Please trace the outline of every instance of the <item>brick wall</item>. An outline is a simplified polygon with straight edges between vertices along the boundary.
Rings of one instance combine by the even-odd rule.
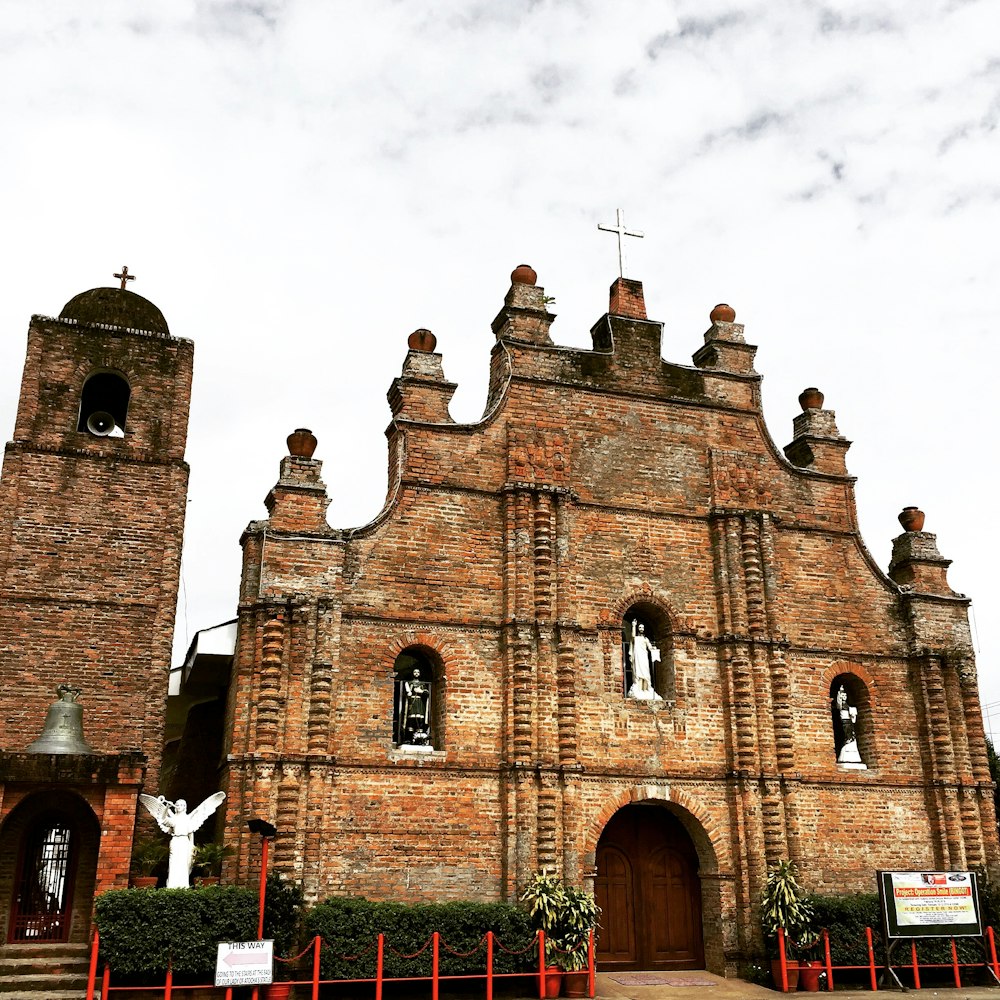
[[[795,423],[791,463],[774,444],[761,418],[759,377],[740,325],[716,313],[691,369],[660,360],[660,325],[643,318],[641,287],[624,289],[629,315],[608,315],[594,324],[594,351],[553,347],[541,288],[514,283],[497,320],[487,415],[476,425],[456,426],[439,407],[449,390],[437,354],[421,361],[412,349],[390,391],[390,503],[371,525],[346,533],[327,527],[320,461],[286,457],[264,520],[245,531],[239,635],[226,721],[227,834],[240,848],[229,874],[252,878],[260,844],[243,830],[247,816],[262,815],[278,824],[277,867],[301,878],[313,898],[334,891],[401,899],[512,898],[530,873],[543,864],[589,886],[601,831],[616,810],[634,802],[658,803],[680,819],[699,855],[707,962],[719,971],[756,946],[754,911],[768,863],[789,856],[801,864],[805,885],[816,890],[871,889],[876,866],[997,866],[998,850],[964,598],[950,592],[932,536],[916,540],[929,569],[910,574],[904,545],[892,580],[873,561],[858,534],[853,489],[832,410],[809,409]],[[439,719],[432,754],[392,746],[393,667],[398,653],[414,647],[433,651]],[[664,702],[639,702],[623,697],[622,618],[637,609],[661,630]],[[860,708],[865,770],[849,770],[836,762],[830,700],[834,679],[847,675]]]

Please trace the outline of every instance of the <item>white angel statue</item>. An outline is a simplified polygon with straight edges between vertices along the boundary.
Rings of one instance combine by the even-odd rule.
[[[156,797],[146,794],[140,794],[139,799],[157,822],[161,830],[170,835],[167,888],[180,888],[189,887],[194,851],[194,833],[217,808],[226,797],[225,792],[220,791],[208,797],[191,812],[187,811],[186,801],[182,799],[172,802],[162,796]]]

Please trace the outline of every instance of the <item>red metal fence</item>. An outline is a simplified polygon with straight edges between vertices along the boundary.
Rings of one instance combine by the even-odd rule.
[[[539,930],[526,948],[515,951],[505,948],[490,930],[470,952],[457,952],[442,941],[438,932],[434,933],[416,953],[403,954],[387,945],[383,934],[379,934],[368,951],[358,956],[342,956],[344,961],[360,960],[374,947],[376,954],[376,976],[345,979],[320,979],[322,939],[318,935],[298,956],[274,960],[292,967],[312,951],[312,970],[310,979],[287,980],[288,985],[311,986],[311,1000],[318,1000],[320,985],[374,983],[375,1000],[382,1000],[384,983],[430,982],[432,1000],[439,1000],[441,982],[483,980],[486,1000],[493,1000],[495,980],[519,978],[536,980],[540,997],[557,996],[547,984],[558,983],[565,977],[575,976],[584,980],[585,986],[577,995],[593,998],[595,994],[595,957],[593,932],[587,943],[587,966],[578,973],[563,972],[545,965],[546,945],[544,932]],[[96,992],[99,961],[99,933],[95,929],[92,942],[86,1000],[93,1000],[98,995],[105,1000],[113,993],[127,998],[127,994],[142,991],[147,997],[153,989],[168,1000],[176,993],[195,990],[214,991],[214,995],[232,1000],[233,987],[215,987],[211,984],[195,985],[174,985],[172,970],[168,968],[163,985],[156,987],[111,985],[111,968],[105,964],[100,983],[100,994]],[[432,949],[432,972],[430,976],[386,977],[383,972],[387,948],[401,959],[415,959],[428,948]],[[440,975],[440,959],[442,948],[455,957],[470,957],[485,946],[484,972],[459,975]],[[494,973],[494,955],[496,948],[511,954],[524,954],[538,948],[538,968],[529,972]],[[549,953],[556,949],[550,943]]]
[[[954,985],[958,990],[962,987],[961,968],[989,969],[996,980],[1000,983],[1000,968],[998,964],[993,927],[986,927],[984,937],[985,960],[981,962],[959,962],[955,938],[950,939],[952,961],[948,963],[918,963],[916,940],[911,939],[910,962],[905,964],[893,964],[892,969],[912,974],[914,982],[913,988],[919,990],[921,986],[920,969],[952,969]],[[826,979],[825,990],[830,992],[834,991],[834,971],[867,971],[870,990],[878,991],[878,972],[886,972],[886,965],[876,962],[872,928],[865,927],[868,963],[864,965],[832,965],[829,931],[824,928],[821,933],[824,957],[821,967]],[[779,928],[778,933],[779,953],[780,987],[783,992],[789,992],[789,963],[784,932]]]

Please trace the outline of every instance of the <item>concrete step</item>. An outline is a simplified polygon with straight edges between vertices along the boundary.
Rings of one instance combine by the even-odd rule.
[[[57,993],[64,993],[77,998],[85,997],[87,981],[86,977],[38,974],[13,977],[0,976],[0,998],[7,1000],[21,996],[33,997],[37,1000],[49,1000]]]

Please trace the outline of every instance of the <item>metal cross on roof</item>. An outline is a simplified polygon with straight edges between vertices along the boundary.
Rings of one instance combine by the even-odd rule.
[[[598,224],[598,229],[604,231],[616,233],[618,237],[618,247],[620,274],[621,278],[625,278],[626,260],[623,237],[628,236],[642,239],[645,235],[641,232],[626,230],[624,222],[624,216],[623,209],[616,209],[617,226],[611,226]]]
[[[116,273],[112,276],[121,281],[121,288],[122,290],[126,289],[126,285],[127,281],[135,280],[135,276],[128,273],[128,266],[123,266],[121,273]]]

